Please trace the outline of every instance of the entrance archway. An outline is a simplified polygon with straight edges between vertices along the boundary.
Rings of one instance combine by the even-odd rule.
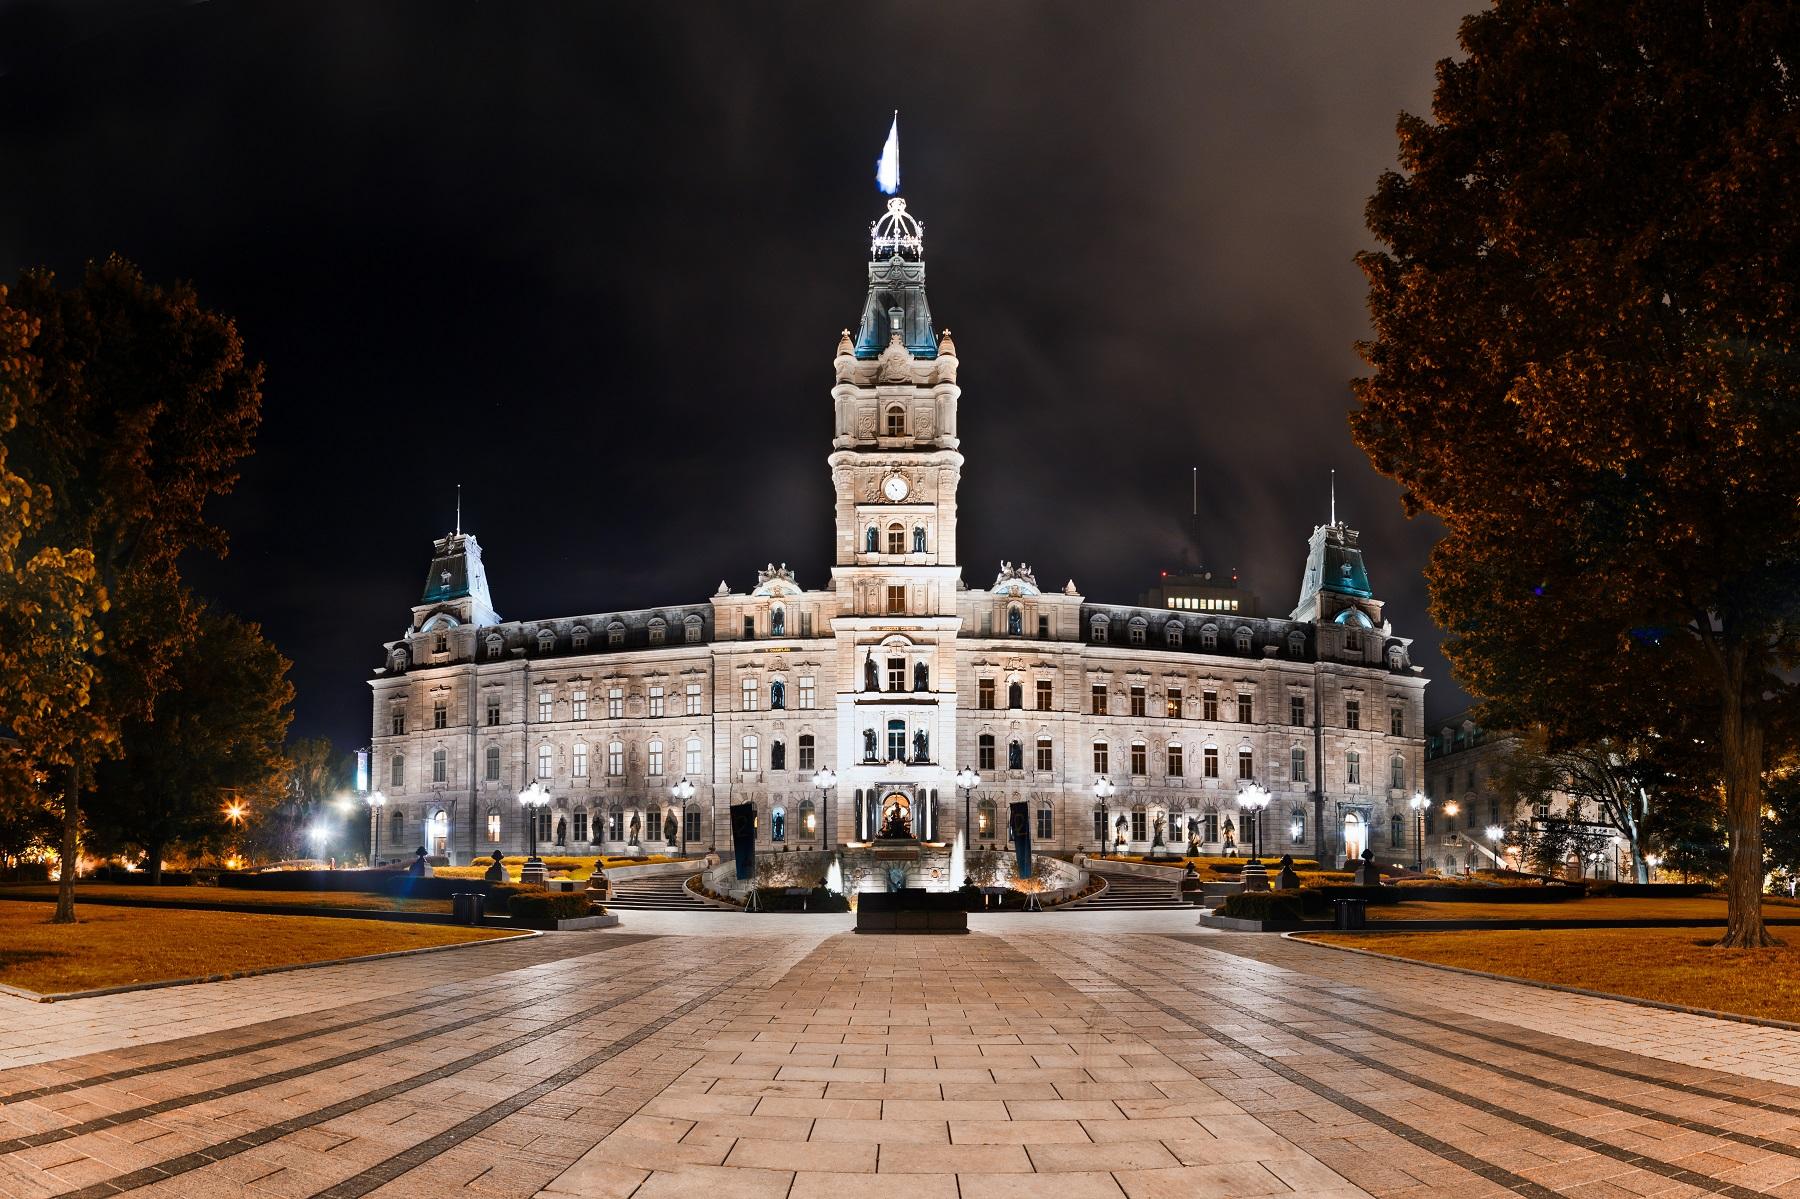
[[[1358,860],[1367,847],[1367,826],[1358,813],[1353,811],[1344,813],[1343,824],[1343,841],[1345,848],[1345,859],[1347,864]]]
[[[434,856],[447,856],[449,825],[447,813],[440,808],[433,814],[430,824],[430,839],[431,851]]]
[[[913,815],[910,797],[898,791],[889,793],[881,799],[879,829],[878,836],[885,839],[907,839],[913,837]]]

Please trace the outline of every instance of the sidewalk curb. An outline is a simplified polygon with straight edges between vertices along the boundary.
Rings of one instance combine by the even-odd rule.
[[[201,984],[340,965],[355,964],[461,949],[526,937],[542,936],[540,931],[520,930],[510,935],[484,938],[470,941],[311,962],[266,967],[247,970],[67,992],[38,993],[0,983],[0,994],[39,1003],[53,1003],[180,986]]]
[[[1713,1010],[1529,979],[1414,959],[1328,942],[1312,940],[1298,934],[1314,930],[1300,930],[1281,934],[1284,939],[1293,939],[1312,946],[1452,973],[1652,1008],[1666,1011],[1792,1031],[1800,1031],[1800,1023]]]

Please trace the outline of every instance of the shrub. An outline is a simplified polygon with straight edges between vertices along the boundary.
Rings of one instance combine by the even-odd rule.
[[[1306,901],[1301,892],[1251,892],[1235,894],[1227,898],[1219,914],[1232,918],[1263,921],[1296,922],[1303,920],[1306,914]]]
[[[1653,898],[1694,897],[1712,893],[1715,889],[1711,883],[1703,882],[1679,883],[1654,883],[1642,884],[1624,881],[1593,881],[1587,884],[1586,894],[1590,897],[1630,897]]]
[[[589,897],[579,892],[545,892],[532,889],[511,895],[508,910],[513,923],[535,928],[554,928],[557,920],[579,918],[593,913],[595,906]]]

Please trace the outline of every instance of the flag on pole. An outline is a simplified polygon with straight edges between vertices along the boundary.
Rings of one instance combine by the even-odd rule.
[[[899,155],[897,121],[897,109],[877,167],[877,180],[879,189],[890,196],[899,190]]]

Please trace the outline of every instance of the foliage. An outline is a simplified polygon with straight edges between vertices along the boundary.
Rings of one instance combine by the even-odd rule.
[[[553,928],[557,920],[579,918],[601,911],[587,895],[581,892],[547,892],[534,890],[528,893],[519,893],[511,895],[508,907],[509,916],[516,925],[537,928]]]
[[[280,788],[256,796],[250,814],[250,842],[256,860],[284,859],[313,848],[306,841],[306,829],[325,816],[327,806],[339,796],[350,792],[354,784],[355,755],[337,751],[327,737],[293,739],[283,752],[289,768]]]
[[[153,878],[160,874],[165,853],[174,844],[194,849],[216,849],[228,841],[233,830],[224,810],[227,794],[262,800],[250,806],[267,809],[267,797],[279,796],[287,763],[280,753],[291,715],[293,688],[285,676],[291,664],[264,639],[258,627],[216,610],[199,615],[196,638],[181,650],[170,676],[169,687],[149,719],[130,719],[123,724],[119,758],[99,764],[95,777],[96,794],[89,804],[90,838],[101,852],[132,845],[143,851]]]
[[[1783,670],[1800,644],[1800,454],[1793,258],[1800,214],[1790,200],[1800,182],[1800,99],[1788,65],[1800,51],[1800,11],[1751,3],[1683,7],[1643,0],[1608,6],[1543,5],[1505,0],[1462,24],[1463,59],[1441,63],[1431,118],[1401,117],[1399,173],[1386,173],[1368,207],[1368,226],[1386,250],[1363,254],[1375,337],[1360,348],[1373,373],[1356,384],[1355,438],[1379,469],[1402,483],[1408,510],[1434,512],[1448,528],[1428,567],[1433,615],[1449,634],[1445,651],[1496,727],[1543,721],[1554,743],[1637,732],[1647,707],[1662,706],[1651,727],[1672,736],[1688,713],[1710,712],[1722,759],[1732,844],[1730,945],[1765,944],[1760,914],[1760,782],[1769,709],[1795,683]]]
[[[81,801],[96,762],[116,755],[124,721],[149,719],[182,650],[195,634],[195,613],[180,584],[179,559],[189,548],[224,552],[224,533],[205,519],[206,502],[232,488],[260,417],[261,367],[247,361],[234,323],[201,307],[191,286],[155,287],[121,257],[90,265],[79,284],[63,291],[49,271],[27,271],[4,301],[0,321],[16,348],[3,356],[7,465],[29,490],[6,483],[13,508],[25,493],[32,517],[6,551],[15,580],[23,560],[29,585],[9,588],[0,619],[26,634],[25,648],[42,673],[2,680],[8,719],[35,764],[57,769],[63,819],[62,858],[71,864],[77,855]],[[65,869],[56,920],[73,921],[73,870]],[[46,603],[46,573],[61,581]]]
[[[1228,918],[1297,923],[1306,918],[1324,915],[1329,909],[1328,902],[1322,893],[1301,890],[1290,892],[1245,892],[1229,896],[1217,913]]]

